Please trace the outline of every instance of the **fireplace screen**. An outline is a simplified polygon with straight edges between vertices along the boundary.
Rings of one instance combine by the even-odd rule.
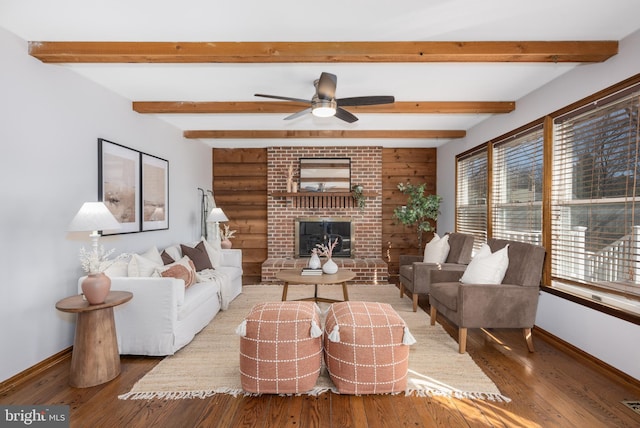
[[[313,217],[311,218],[302,218],[296,219],[295,232],[295,241],[296,257],[310,257],[312,249],[316,247],[316,244],[323,244],[328,245],[329,241],[333,242],[337,238],[338,242],[333,251],[333,257],[351,257],[351,250],[353,242],[353,231],[351,219],[347,218],[325,218]]]

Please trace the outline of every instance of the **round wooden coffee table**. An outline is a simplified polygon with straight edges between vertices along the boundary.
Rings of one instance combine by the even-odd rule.
[[[337,273],[333,274],[309,275],[301,275],[301,269],[293,270],[282,270],[276,273],[276,278],[284,282],[282,297],[282,301],[286,301],[288,288],[289,284],[313,284],[315,287],[313,297],[304,298],[299,300],[312,300],[316,302],[325,302],[330,303],[339,302],[339,300],[318,297],[318,285],[335,284],[342,284],[344,301],[348,301],[347,281],[352,280],[357,275],[352,271],[344,269],[339,269]]]
[[[78,313],[72,356],[70,375],[70,385],[79,388],[91,387],[109,381],[120,374],[120,359],[117,342],[113,308],[132,299],[133,293],[125,291],[110,291],[104,303],[91,306],[80,294],[57,301],[56,308],[62,312]]]

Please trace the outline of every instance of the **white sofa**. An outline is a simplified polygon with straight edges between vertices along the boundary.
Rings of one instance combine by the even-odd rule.
[[[210,280],[195,283],[186,288],[183,280],[169,277],[143,277],[111,276],[111,290],[129,291],[133,293],[133,300],[114,309],[118,345],[120,354],[160,356],[173,354],[192,340],[197,333],[207,326],[220,310],[225,310],[230,302],[242,292],[242,252],[238,249],[222,249],[220,264],[209,274]],[[82,277],[78,284],[80,288]]]

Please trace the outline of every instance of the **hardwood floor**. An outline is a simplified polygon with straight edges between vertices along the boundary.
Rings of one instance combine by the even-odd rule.
[[[529,353],[519,330],[469,330],[467,349],[474,360],[496,384],[502,393],[513,400],[509,403],[439,397],[419,398],[400,395],[350,396],[327,393],[320,396],[281,397],[269,395],[257,397],[236,397],[220,394],[207,399],[169,400],[118,400],[117,395],[128,392],[135,382],[158,363],[162,358],[122,356],[122,374],[109,383],[85,389],[68,387],[70,362],[69,358],[49,368],[37,378],[0,393],[0,404],[66,404],[70,406],[71,427],[339,427],[605,427],[640,427],[640,416],[622,404],[621,400],[640,400],[640,386],[612,376],[594,363],[556,346],[534,330],[535,353]],[[453,336],[456,330],[444,320],[439,320]]]

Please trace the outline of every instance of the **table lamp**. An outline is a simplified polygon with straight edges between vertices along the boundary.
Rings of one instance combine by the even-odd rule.
[[[221,208],[212,208],[212,209],[207,218],[207,222],[215,222],[215,226],[216,233],[215,237],[216,239],[220,237],[219,222],[227,221],[229,220],[222,210]]]
[[[103,303],[110,289],[111,281],[109,277],[100,272],[101,252],[99,248],[99,243],[100,231],[105,230],[115,230],[121,228],[120,224],[103,202],[86,202],[82,206],[71,222],[67,230],[75,232],[90,231],[90,236],[92,243],[88,264],[84,266],[87,271],[88,275],[82,284],[82,289],[85,296],[90,304],[99,304]]]

